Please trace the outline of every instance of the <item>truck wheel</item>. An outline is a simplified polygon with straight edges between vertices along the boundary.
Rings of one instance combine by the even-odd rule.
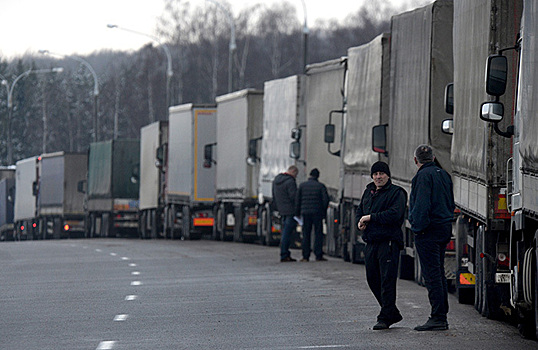
[[[185,205],[182,208],[182,233],[183,239],[188,240],[192,239],[191,238],[191,224],[190,226],[191,219],[191,215],[189,206]]]
[[[243,216],[243,207],[240,203],[238,206],[233,206],[233,211],[234,215],[235,223],[233,231],[233,241],[236,242],[243,242],[242,228]]]
[[[149,210],[150,220],[150,230],[151,234],[150,238],[152,239],[156,239],[157,237],[157,211],[155,211],[151,210],[150,212]]]
[[[214,220],[212,230],[212,234],[211,238],[215,241],[220,240],[219,224],[218,215],[219,210],[218,209],[218,204],[213,207],[213,214]]]
[[[484,251],[484,226],[480,225],[476,233],[475,246],[475,273],[476,277],[475,292],[475,309],[483,315],[485,310],[485,294],[484,263],[483,259],[480,257],[480,253]]]
[[[264,242],[264,244],[268,246],[272,246],[276,245],[276,241],[273,237],[272,230],[272,220],[271,213],[268,203],[262,211],[261,220],[262,235]]]

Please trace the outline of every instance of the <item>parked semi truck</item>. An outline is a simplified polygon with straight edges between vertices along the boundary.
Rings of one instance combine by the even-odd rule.
[[[164,222],[165,192],[166,161],[168,141],[168,121],[158,121],[141,128],[140,157],[139,216],[139,233],[141,238],[150,238],[165,237]]]
[[[183,105],[170,107],[168,145],[164,165],[166,172],[164,221],[164,230],[170,233],[172,238],[178,237],[180,232],[183,239],[199,238],[203,235],[212,234],[214,222],[213,207],[215,196],[216,169],[207,165],[205,161],[206,151],[211,154],[216,141],[216,120],[217,112],[215,104],[185,104]],[[208,158],[214,160],[210,154]]]
[[[257,221],[257,188],[259,172],[259,164],[255,162],[248,162],[250,141],[261,139],[262,135],[263,105],[263,91],[251,89],[246,89],[221,96],[216,98],[217,105],[216,166],[216,188],[214,213],[215,217],[213,230],[215,238],[224,240],[231,236],[234,241],[254,241],[257,237],[256,233]]]
[[[15,186],[15,166],[0,166],[0,241],[9,240],[15,240],[14,219]]]
[[[306,90],[305,94],[306,116],[306,137],[302,143],[305,147],[306,177],[311,170],[315,168],[319,169],[320,173],[319,181],[326,185],[331,202],[327,211],[326,225],[323,231],[325,251],[328,255],[339,256],[334,238],[326,235],[331,230],[330,226],[334,225],[337,218],[336,208],[338,204],[336,200],[341,183],[339,149],[332,149],[330,144],[323,143],[325,124],[329,115],[329,124],[336,130],[341,130],[345,104],[344,94],[347,68],[347,57],[335,59],[307,66],[306,75]],[[333,133],[335,143],[340,144],[341,133]]]
[[[89,236],[114,237],[118,235],[137,235],[138,227],[139,189],[140,139],[116,139],[113,140],[91,143],[89,148],[87,180],[87,185],[85,191],[82,181],[79,186],[79,190],[86,192],[86,229]]]
[[[335,200],[338,204],[333,204],[335,212],[333,224],[328,226],[327,233],[334,245],[334,254],[356,263],[364,263],[364,248],[365,244],[355,222],[355,209],[359,204],[366,185],[371,182],[370,169],[372,164],[380,159],[387,160],[372,150],[372,126],[380,124],[388,124],[389,106],[390,76],[390,34],[382,34],[365,45],[348,49],[347,80],[345,93],[346,97],[346,105],[344,117],[344,129],[342,133],[340,148],[340,172],[342,176],[342,182]],[[332,143],[332,138],[328,138],[328,142]]]
[[[249,157],[251,162],[259,162],[257,220],[257,232],[260,242],[267,245],[278,245],[282,228],[279,214],[274,209],[272,203],[272,186],[274,178],[280,173],[285,172],[290,165],[297,165],[299,172],[296,181],[299,183],[305,180],[305,153],[306,147],[299,147],[306,138],[305,132],[306,124],[305,94],[306,88],[306,75],[296,75],[285,78],[269,81],[264,83],[263,110],[263,133],[261,141],[255,138],[250,140]],[[295,138],[293,154],[295,158],[290,157],[290,141],[292,141],[292,133]]]
[[[37,180],[37,167],[38,157],[34,156],[16,162],[14,219],[16,240],[29,240],[38,239],[38,224],[36,217],[37,200],[34,194],[34,185]]]
[[[537,275],[538,205],[537,157],[538,153],[536,111],[535,102],[538,95],[533,88],[536,78],[536,42],[538,9],[534,1],[480,1],[472,4],[461,2],[455,3],[454,44],[455,76],[454,81],[452,158],[455,199],[461,214],[457,219],[456,232],[458,238],[457,251],[460,281],[470,284],[474,293],[474,306],[484,316],[516,322],[522,335],[533,338],[537,337],[538,301]],[[471,31],[483,35],[468,36]],[[486,79],[484,79],[484,62],[486,62]]]
[[[445,86],[453,81],[454,68],[452,50],[453,1],[439,0],[424,7],[393,16],[391,22],[390,75],[389,117],[388,124],[374,127],[373,134],[373,147],[375,151],[385,154],[391,170],[391,182],[404,188],[410,195],[412,179],[417,172],[417,168],[413,161],[414,151],[419,144],[429,144],[434,150],[437,163],[450,173],[452,168],[450,159],[451,137],[442,132],[442,123],[447,116],[444,106]],[[414,235],[407,220],[404,232],[404,249],[401,256],[400,277],[406,279],[413,279],[422,284],[422,278],[419,261],[414,248]],[[445,270],[447,278],[451,283],[455,283],[456,261],[453,239],[448,247],[445,259]]]
[[[87,172],[87,154],[79,153],[58,152],[40,155],[37,160],[37,177],[33,186],[34,194],[37,198],[36,220],[38,224],[39,235],[44,238],[62,238],[83,237],[85,233],[84,195],[78,191],[78,183],[85,180]]]

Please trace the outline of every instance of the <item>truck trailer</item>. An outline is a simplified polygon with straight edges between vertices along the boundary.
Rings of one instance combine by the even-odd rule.
[[[279,215],[274,209],[272,203],[272,186],[274,178],[280,173],[286,171],[289,166],[294,165],[298,167],[299,171],[296,181],[301,183],[305,178],[305,147],[298,147],[304,139],[300,136],[305,133],[306,123],[306,107],[305,103],[306,75],[295,75],[286,78],[269,81],[264,83],[263,110],[263,135],[261,140],[252,139],[249,155],[252,162],[259,161],[257,220],[257,235],[262,243],[268,245],[278,245],[282,229]],[[292,132],[295,138],[294,144],[296,148],[290,156],[290,143],[293,139]],[[262,142],[258,156],[258,142]]]
[[[0,240],[2,241],[15,239],[14,220],[15,185],[15,166],[2,166],[0,169]]]
[[[81,153],[55,152],[41,155],[38,159],[37,166],[37,177],[34,187],[34,193],[37,197],[36,220],[38,224],[39,235],[45,238],[64,238],[83,237],[85,233],[84,195],[78,191],[78,182],[86,180],[87,170],[87,154]]]
[[[223,240],[230,236],[237,242],[248,241],[253,242],[257,237],[256,233],[257,221],[257,205],[259,166],[258,162],[249,162],[249,148],[251,140],[261,139],[262,135],[263,105],[263,91],[251,89],[247,89],[216,97],[217,107],[216,174],[216,188],[214,213],[215,217],[213,232],[215,238]]]
[[[16,240],[29,240],[38,239],[38,223],[36,219],[37,215],[36,209],[37,207],[37,199],[34,194],[34,190],[37,179],[37,167],[38,157],[34,156],[16,162],[15,189],[14,219]]]
[[[451,174],[451,136],[442,132],[442,123],[447,116],[444,105],[445,86],[453,81],[454,68],[452,50],[453,1],[438,0],[426,6],[394,16],[391,20],[390,76],[389,116],[388,124],[375,126],[373,132],[373,149],[386,155],[385,161],[390,165],[392,183],[404,188],[409,196],[411,189],[411,182],[418,169],[413,161],[414,151],[419,144],[429,144],[434,150],[437,164]],[[404,249],[401,256],[400,267],[400,279],[414,279],[419,283],[423,282],[418,258],[414,245],[414,235],[406,219],[404,234]],[[455,283],[456,260],[453,239],[448,247],[445,258],[445,274],[450,283]]]
[[[215,104],[185,104],[183,105],[170,107],[168,145],[165,160],[166,176],[164,218],[165,216],[164,230],[170,233],[172,238],[178,237],[180,231],[182,239],[193,239],[212,234],[214,222],[213,209],[213,203],[215,198],[216,168],[207,165],[205,160],[207,153],[212,153],[212,149],[216,142],[216,122],[217,110]]]
[[[91,143],[89,149],[86,194],[86,230],[89,237],[99,236],[104,237],[115,237],[119,235],[127,235],[134,236],[138,235],[139,181],[140,151],[140,139],[116,139],[112,140]],[[79,191],[84,191],[82,181],[79,186]]]
[[[346,98],[346,104],[343,129],[341,140],[340,171],[343,177],[336,199],[338,203],[335,207],[335,221],[333,225],[329,225],[327,235],[334,245],[334,254],[354,263],[364,263],[364,250],[365,244],[355,222],[355,209],[359,204],[366,185],[371,182],[370,169],[373,163],[384,158],[372,150],[372,126],[380,124],[388,124],[389,106],[390,72],[390,34],[381,34],[368,43],[348,50],[347,79],[345,94]]]
[[[166,160],[168,141],[168,121],[158,121],[141,128],[140,157],[139,215],[139,233],[141,238],[150,238],[165,237],[164,223],[165,191]]]

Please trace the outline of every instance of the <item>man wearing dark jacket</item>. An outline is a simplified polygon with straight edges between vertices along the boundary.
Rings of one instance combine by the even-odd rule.
[[[385,162],[378,161],[371,166],[371,175],[373,182],[368,184],[363,194],[356,212],[356,219],[359,230],[363,231],[362,238],[367,243],[365,249],[365,262],[367,281],[371,290],[381,307],[374,330],[388,329],[391,325],[402,320],[402,316],[396,305],[396,289],[400,250],[403,246],[403,237],[402,226],[406,212],[407,192],[402,188],[391,183],[389,166]]]
[[[297,260],[292,258],[289,250],[292,234],[296,227],[296,222],[293,217],[296,211],[296,196],[297,190],[296,181],[296,177],[298,173],[298,169],[295,165],[291,165],[285,173],[282,173],[276,176],[273,182],[272,189],[272,194],[273,202],[281,217],[282,231],[280,247],[281,251],[280,256],[281,262],[292,262]]]
[[[444,263],[446,246],[450,240],[451,235],[453,215],[455,207],[452,182],[449,174],[434,163],[435,158],[431,147],[427,145],[419,145],[415,151],[414,160],[419,169],[412,181],[412,188],[410,196],[409,215],[409,221],[411,225],[411,229],[415,234],[415,244],[428,293],[431,309],[431,315],[427,322],[423,325],[415,327],[416,331],[448,330],[447,314],[449,306],[448,301],[447,281],[445,276]]]
[[[324,261],[328,260],[324,258],[322,248],[323,244],[322,221],[325,216],[329,201],[327,190],[325,185],[318,181],[320,173],[318,169],[314,168],[310,173],[309,179],[300,185],[297,194],[297,216],[302,216],[303,222],[302,258],[301,261],[304,262],[308,261],[311,253],[311,236],[312,228],[314,228],[314,253],[317,261]]]

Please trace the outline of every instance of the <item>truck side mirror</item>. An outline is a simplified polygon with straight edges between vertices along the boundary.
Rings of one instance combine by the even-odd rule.
[[[387,142],[387,134],[386,136],[388,124],[384,124],[382,125],[378,125],[373,127],[372,132],[372,148],[374,152],[385,154],[388,157]]]
[[[301,130],[300,128],[293,128],[291,131],[291,138],[297,141],[300,140],[302,135]]]
[[[204,160],[203,167],[206,168],[211,168],[213,163],[216,164],[217,164],[215,160],[213,160],[212,153],[213,146],[215,146],[218,144],[216,143],[212,143],[210,144],[206,144],[204,147]]]
[[[258,141],[262,139],[262,137],[258,137],[258,138],[251,139],[249,142],[248,153],[247,164],[254,166],[260,158],[258,156],[257,147]]]
[[[33,196],[37,196],[38,194],[39,186],[38,188],[38,184],[35,180],[32,184],[32,192]]]
[[[454,130],[454,126],[453,119],[447,119],[442,122],[442,132],[446,134],[453,135]]]
[[[486,71],[486,93],[490,95],[498,97],[503,95],[505,93],[507,80],[507,70],[508,66],[506,57],[501,55],[492,55],[487,58]]]
[[[331,144],[334,143],[335,139],[335,125],[333,124],[327,124],[325,125],[324,136],[324,142],[327,143]]]
[[[85,180],[80,180],[77,184],[77,191],[80,193],[86,193],[85,184],[88,182]]]
[[[299,141],[295,141],[290,144],[290,149],[289,156],[294,159],[299,159],[300,157],[301,146]]]
[[[162,145],[156,149],[156,153],[155,157],[156,159],[155,166],[160,169],[163,167],[164,161],[164,146]]]
[[[140,165],[138,164],[135,165],[134,164],[131,170],[131,179],[130,177],[131,183],[136,184],[139,182],[140,174]]]
[[[445,108],[445,112],[452,115],[454,112],[454,83],[450,83],[446,85],[445,90],[444,102]]]
[[[498,122],[502,120],[504,115],[504,105],[499,102],[484,102],[481,106],[481,116],[480,114],[481,119],[490,122]]]

